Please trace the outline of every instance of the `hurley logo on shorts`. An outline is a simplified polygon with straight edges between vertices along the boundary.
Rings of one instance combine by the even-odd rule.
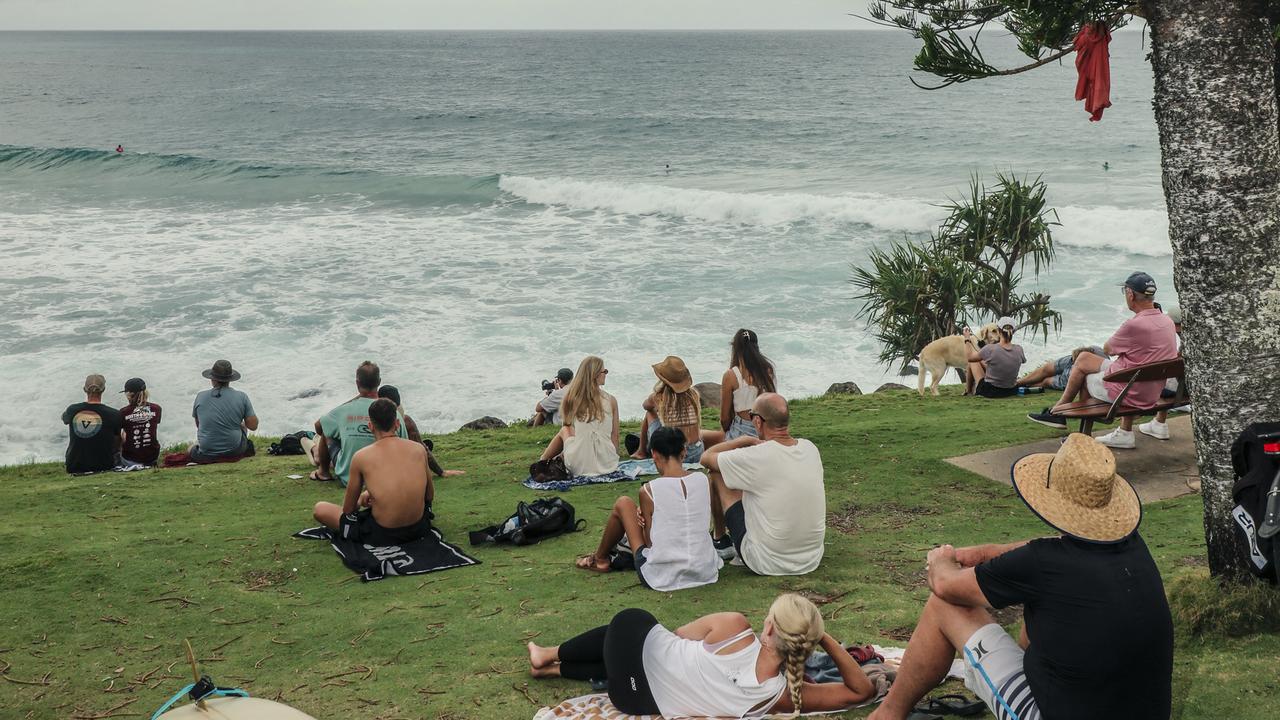
[[[983,641],[979,641],[975,647],[970,651],[973,653],[975,661],[979,660],[990,652],[983,647]]]

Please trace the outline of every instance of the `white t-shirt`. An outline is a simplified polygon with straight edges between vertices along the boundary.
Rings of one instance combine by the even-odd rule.
[[[567,386],[554,390],[539,402],[540,407],[552,416],[552,421],[556,424],[562,424],[562,416],[560,410],[564,397],[567,391]]]
[[[794,446],[785,446],[776,441],[767,441],[757,445],[728,451],[719,456],[719,466],[727,487],[743,491],[743,505],[746,533],[741,548],[744,560],[754,572],[764,575],[796,575],[808,573],[817,568],[823,556],[825,533],[825,495],[823,466],[818,449],[808,440],[798,439]]]

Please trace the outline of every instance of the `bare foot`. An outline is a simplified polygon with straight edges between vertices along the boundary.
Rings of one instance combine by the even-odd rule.
[[[544,668],[530,668],[530,676],[534,678],[546,678],[561,677],[560,665],[554,664]]]
[[[533,670],[540,670],[552,665],[557,661],[557,648],[551,648],[539,646],[530,641],[527,645],[531,668]]]
[[[444,477],[448,477],[464,475],[466,471],[462,470],[445,470],[443,474]]]
[[[600,573],[606,573],[612,570],[610,562],[608,558],[600,558],[593,554],[583,556],[578,559],[575,564],[579,569],[588,570]]]
[[[649,455],[638,451],[628,456],[633,459],[638,460],[648,459]]]

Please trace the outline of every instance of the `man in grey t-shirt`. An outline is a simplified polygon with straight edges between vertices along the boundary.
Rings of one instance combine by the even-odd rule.
[[[562,423],[562,416],[560,412],[560,407],[568,386],[573,378],[573,371],[568,368],[561,368],[552,382],[552,388],[538,403],[535,407],[534,414],[530,421],[530,426],[539,426],[551,422],[558,425]]]
[[[203,376],[211,381],[211,389],[200,392],[193,403],[193,414],[197,428],[197,441],[187,450],[193,462],[206,463],[253,455],[255,451],[253,444],[248,438],[247,433],[258,428],[259,422],[248,396],[244,393],[229,386],[231,382],[239,380],[241,376],[227,360],[217,360],[212,368],[203,372]]]

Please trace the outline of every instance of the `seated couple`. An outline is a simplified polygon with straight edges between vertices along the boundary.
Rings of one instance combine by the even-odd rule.
[[[1155,304],[1156,282],[1145,272],[1135,272],[1128,277],[1122,287],[1127,308],[1135,314],[1123,323],[1104,345],[1102,354],[1079,353],[1071,366],[1062,396],[1058,403],[1047,411],[1029,416],[1034,421],[1057,427],[1066,427],[1066,418],[1056,413],[1074,401],[1091,399],[1103,403],[1113,403],[1127,383],[1104,381],[1106,375],[1144,364],[1175,359],[1178,355],[1178,324]],[[1124,404],[1138,408],[1151,408],[1158,404],[1166,384],[1164,380],[1134,383],[1125,397]],[[1120,417],[1120,427],[1097,440],[1108,447],[1130,449],[1136,446],[1133,430],[1134,416]],[[1163,412],[1151,423],[1144,424],[1140,430],[1159,439],[1169,439]]]
[[[339,405],[315,422],[316,440],[305,439],[302,444],[316,469],[310,475],[311,480],[324,481],[337,479],[344,488],[348,483],[352,459],[357,452],[373,442],[374,436],[369,420],[368,409],[379,398],[389,399],[396,408],[399,422],[396,433],[398,437],[425,444],[414,421],[400,409],[400,392],[391,385],[381,386],[380,368],[374,363],[365,360],[357,369],[355,379],[357,396]],[[461,474],[460,471],[443,471],[427,446],[427,452],[431,470],[438,476]]]
[[[397,406],[390,399],[377,399],[368,405],[368,422],[374,437],[372,442],[354,453],[348,467],[350,479],[342,506],[327,502],[317,502],[312,513],[316,520],[343,538],[371,546],[398,545],[422,538],[430,532],[432,518],[431,505],[434,499],[434,488],[424,445],[399,436],[403,429]]]
[[[531,676],[538,678],[563,678],[606,683],[609,699],[617,709],[626,714],[672,717],[746,718],[777,714],[842,710],[874,698],[874,686],[850,654],[825,632],[821,614],[811,601],[797,594],[782,594],[772,604],[758,634],[745,616],[736,612],[721,612],[705,616],[671,631],[647,611],[633,608],[618,612],[608,625],[590,630],[551,648],[528,643]],[[819,647],[831,655],[839,671],[842,682],[814,683],[805,681],[805,661]]]
[[[1031,454],[1013,464],[1013,487],[1027,507],[1062,535],[1009,544],[956,548],[946,544],[929,552],[926,567],[931,592],[889,694],[869,720],[903,720],[926,694],[943,681],[958,651],[965,666],[966,686],[983,700],[998,720],[1123,718],[1127,720],[1169,720],[1173,661],[1173,626],[1159,570],[1137,531],[1141,515],[1140,500],[1130,484],[1115,473],[1115,460],[1110,450],[1092,437],[1070,434],[1055,454]],[[1017,642],[995,621],[988,609],[1023,605],[1024,623]]]
[[[716,582],[722,562],[707,531],[711,521],[711,494],[709,480],[703,473],[684,469],[682,460],[686,452],[685,435],[677,428],[664,427],[656,430],[650,442],[650,449],[660,477],[641,486],[638,503],[629,496],[619,497],[614,505],[595,553],[578,559],[577,567],[598,572],[609,572],[612,568],[611,555],[620,541],[625,541],[631,549],[635,569],[643,586],[661,591],[671,591],[696,587]]]

